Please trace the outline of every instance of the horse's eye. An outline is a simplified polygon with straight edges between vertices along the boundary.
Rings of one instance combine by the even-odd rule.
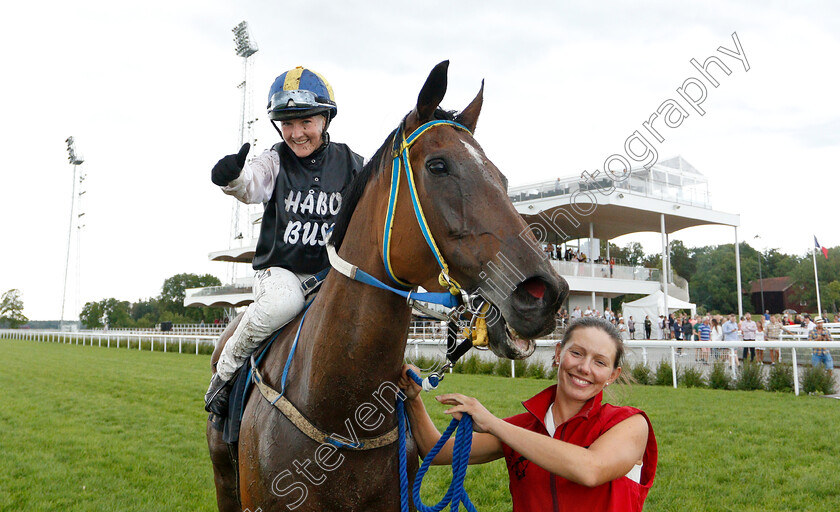
[[[448,174],[448,170],[445,162],[441,159],[433,159],[426,163],[426,167],[428,171],[435,175],[444,175]]]

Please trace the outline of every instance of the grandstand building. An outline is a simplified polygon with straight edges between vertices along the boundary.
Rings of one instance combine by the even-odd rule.
[[[690,291],[687,280],[669,271],[627,265],[622,262],[609,263],[611,254],[600,254],[600,241],[640,232],[661,233],[663,261],[667,262],[668,239],[674,233],[690,227],[705,225],[731,226],[734,230],[737,281],[740,285],[740,266],[737,252],[739,215],[712,210],[708,179],[681,157],[677,156],[654,165],[649,169],[633,169],[620,181],[590,175],[586,179],[577,176],[510,188],[508,194],[514,205],[544,246],[555,246],[552,265],[568,281],[571,292],[565,307],[570,311],[576,306],[601,311],[610,306],[611,299],[624,294],[650,295],[659,291],[680,301],[690,302]],[[224,286],[186,290],[185,306],[239,307],[251,303],[253,277],[244,277]],[[239,247],[210,253],[209,258],[214,261],[250,264],[254,254],[261,215],[256,213],[251,219],[251,237],[242,239]],[[587,262],[563,260],[567,249],[587,255]],[[739,314],[742,309],[739,290]]]

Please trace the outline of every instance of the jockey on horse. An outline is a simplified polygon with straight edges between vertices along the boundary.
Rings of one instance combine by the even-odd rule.
[[[205,397],[206,410],[221,416],[227,415],[231,379],[238,369],[264,339],[296,317],[304,307],[305,297],[323,277],[317,278],[329,265],[325,242],[340,207],[342,195],[363,165],[363,158],[352,151],[347,145],[331,141],[327,129],[337,110],[331,86],[323,76],[301,66],[278,75],[269,92],[268,117],[283,140],[250,161],[245,160],[251,144],[245,143],[237,154],[224,156],[212,169],[211,179],[224,192],[247,204],[264,203],[265,207],[253,263],[255,272],[254,301],[247,308],[239,324],[222,351]]]

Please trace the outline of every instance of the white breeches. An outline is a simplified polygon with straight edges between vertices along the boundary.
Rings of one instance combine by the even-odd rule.
[[[222,351],[217,366],[217,372],[223,380],[229,380],[240,366],[245,362],[264,339],[296,317],[304,307],[305,300],[301,285],[302,280],[310,276],[306,275],[298,276],[290,271],[278,266],[256,271],[253,289],[255,301],[248,306],[241,321]]]

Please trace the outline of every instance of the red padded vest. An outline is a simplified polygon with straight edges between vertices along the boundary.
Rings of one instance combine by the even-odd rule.
[[[575,511],[588,512],[627,511],[636,512],[641,511],[646,497],[654,479],[658,457],[657,446],[650,420],[641,410],[630,407],[618,407],[602,403],[602,392],[585,403],[579,413],[557,427],[554,438],[587,448],[601,435],[615,425],[635,414],[642,414],[647,421],[649,430],[647,444],[643,458],[643,464],[640,483],[634,482],[625,476],[593,488],[583,486],[551,473],[531,462],[503,443],[503,449],[508,471],[514,512]],[[549,407],[555,399],[557,385],[553,385],[523,403],[528,412],[505,419],[510,423],[534,432],[548,435],[544,420]]]

